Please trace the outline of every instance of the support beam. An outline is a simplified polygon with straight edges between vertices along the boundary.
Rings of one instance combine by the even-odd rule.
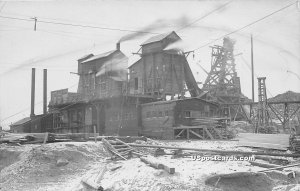
[[[43,72],[44,72],[43,75],[43,114],[46,114],[47,112],[47,69],[44,69]]]
[[[201,139],[204,139],[202,136],[192,130],[189,131],[196,136]]]
[[[204,130],[207,134],[211,140],[214,140],[214,138],[207,128],[205,127],[203,128]]]

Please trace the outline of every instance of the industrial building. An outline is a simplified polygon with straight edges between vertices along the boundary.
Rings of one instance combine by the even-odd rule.
[[[233,55],[233,41],[225,37],[223,46],[214,47],[212,55],[212,68],[202,89],[199,88],[188,63],[187,58],[190,52],[185,52],[181,50],[167,48],[171,44],[182,40],[174,31],[169,33],[158,35],[150,38],[141,44],[140,50],[135,54],[139,55],[140,59],[128,67],[128,58],[121,50],[120,42],[116,43],[116,49],[98,55],[90,54],[78,59],[78,70],[79,80],[77,92],[70,92],[66,89],[51,91],[51,99],[48,106],[49,110],[40,116],[36,116],[32,110],[30,126],[25,132],[85,133],[97,133],[101,135],[118,135],[122,136],[139,135],[168,139],[173,139],[184,135],[188,139],[190,131],[197,138],[205,138],[205,131],[211,138],[211,133],[208,129],[193,123],[195,119],[207,118],[212,119],[226,116],[231,109],[227,110],[219,104],[224,102],[224,97],[232,99],[226,99],[226,103],[233,101],[240,102],[241,95],[239,79],[235,71],[235,65]],[[32,78],[32,104],[34,104],[34,72]],[[217,126],[213,123],[209,123],[210,129]],[[46,87],[47,80],[44,76],[44,86]]]

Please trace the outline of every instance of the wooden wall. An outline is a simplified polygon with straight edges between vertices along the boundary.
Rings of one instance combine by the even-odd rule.
[[[193,98],[184,100],[180,101],[177,101],[177,103],[175,109],[175,115],[174,113],[175,119],[175,125],[178,126],[182,124],[183,125],[189,125],[190,121],[189,118],[194,118],[213,117],[217,117],[218,113],[218,110],[219,106],[203,100],[196,98]]]
[[[142,125],[141,129],[143,135],[151,137],[167,139],[174,139],[174,132],[173,127],[183,125],[190,125],[190,118],[209,117],[217,116],[218,106],[216,105],[197,98],[189,98],[191,99],[179,100],[165,101],[149,103],[141,105],[142,115]]]
[[[172,128],[174,124],[174,110],[176,103],[177,102],[152,102],[154,103],[142,104],[141,106],[142,128],[141,126],[142,134],[146,136],[159,138],[168,139],[173,139],[173,130]]]
[[[173,54],[162,51],[163,52],[158,52],[142,55],[141,59],[129,68],[130,72],[130,93],[139,94],[143,93],[149,95],[154,95],[158,97],[163,97],[167,94],[169,95],[180,94],[183,90],[185,81],[184,70],[184,65],[185,59],[183,55]],[[134,88],[135,82],[135,78],[138,78],[138,89]]]
[[[106,117],[105,120],[105,135],[115,135],[119,134],[121,136],[136,136],[140,133],[140,129],[138,125],[138,109],[136,103],[136,99],[125,97],[121,97],[118,99],[113,99],[109,100],[109,105],[106,107],[105,112]]]

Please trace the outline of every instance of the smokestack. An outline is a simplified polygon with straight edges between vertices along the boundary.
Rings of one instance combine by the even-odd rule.
[[[31,87],[31,112],[30,117],[33,117],[35,114],[34,113],[35,97],[35,68],[32,68],[32,72]]]
[[[43,76],[43,114],[46,114],[47,112],[47,69],[42,70],[44,71]]]
[[[116,49],[119,50],[120,50],[120,43],[119,41],[116,45]]]

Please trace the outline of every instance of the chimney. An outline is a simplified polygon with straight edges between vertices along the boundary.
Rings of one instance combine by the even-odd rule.
[[[116,49],[119,50],[120,50],[120,43],[119,41],[116,45]]]
[[[31,85],[31,112],[30,117],[31,117],[35,116],[34,112],[35,98],[35,68],[32,68],[32,72]]]
[[[42,70],[44,71],[43,76],[43,114],[46,114],[47,112],[47,69]]]

